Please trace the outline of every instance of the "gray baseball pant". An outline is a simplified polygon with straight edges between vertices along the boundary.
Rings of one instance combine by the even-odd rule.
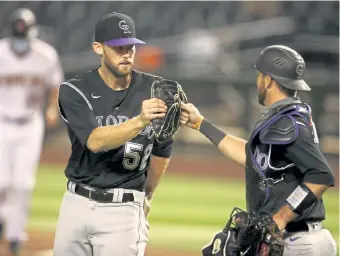
[[[115,192],[122,195],[122,192],[129,192],[134,194],[135,202],[119,203],[119,197],[116,202],[110,203],[99,203],[68,191],[64,194],[59,214],[56,231],[54,245],[54,256],[143,256],[148,240],[148,223],[143,210],[143,206],[145,194],[141,192],[133,190],[115,189],[108,192]]]
[[[288,233],[285,239],[286,246],[285,247],[283,256],[297,256],[295,255],[304,256],[336,256],[337,250],[336,243],[328,229],[323,229],[321,222],[315,222],[313,223],[308,223],[309,231],[297,232],[292,233]]]

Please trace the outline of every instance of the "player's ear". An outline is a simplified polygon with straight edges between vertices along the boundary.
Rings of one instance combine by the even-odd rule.
[[[93,42],[92,45],[93,49],[95,53],[102,57],[103,55],[103,45],[101,43],[97,42]]]
[[[264,83],[265,87],[270,88],[273,80],[272,79],[270,76],[266,75],[265,75],[264,79]]]

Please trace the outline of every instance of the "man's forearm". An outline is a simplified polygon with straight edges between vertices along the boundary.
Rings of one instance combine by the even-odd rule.
[[[221,152],[222,153],[235,163],[242,166],[243,167],[245,167],[246,163],[246,152],[245,154],[246,141],[240,138],[230,135],[226,135],[223,140],[219,143],[218,148]]]
[[[154,193],[157,187],[169,164],[170,160],[170,159],[160,157],[152,156],[150,164],[150,167],[148,171],[146,184],[145,193],[146,197],[150,202],[153,198]]]
[[[280,229],[282,229],[297,216],[294,212],[289,206],[290,205],[286,204],[272,217],[277,224]],[[324,192],[328,189],[327,185],[314,184],[308,183],[304,183],[316,197],[319,201],[320,200]]]
[[[121,124],[113,126],[107,126],[99,127],[93,130],[89,137],[87,142],[87,146],[91,151],[95,153],[103,151],[106,151],[117,148],[124,144],[128,141],[136,136],[140,131],[144,129],[146,125],[141,120],[140,116],[137,116]]]
[[[49,109],[53,109],[57,111],[58,111],[58,97],[59,89],[57,88],[53,88],[52,90],[51,88],[48,94],[47,107]]]
[[[245,167],[246,158],[245,147],[247,142],[242,139],[225,133],[220,129],[208,121],[209,120],[204,119],[201,125],[199,131],[203,134],[216,146],[217,146],[221,153],[222,153],[231,160],[237,164],[241,165],[241,166]]]

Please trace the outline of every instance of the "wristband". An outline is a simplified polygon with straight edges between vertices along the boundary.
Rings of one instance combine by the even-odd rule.
[[[302,184],[297,187],[286,200],[286,202],[293,212],[294,212],[299,215],[305,210],[319,200],[317,198],[314,194],[303,182]]]
[[[204,119],[204,117],[200,117],[202,118],[198,118],[200,119],[194,124],[192,128],[196,130],[200,130],[200,128],[201,124]]]
[[[214,145],[218,146],[219,144],[222,140],[227,134],[217,127],[211,123],[206,119],[203,119],[200,126],[199,131],[209,139]]]

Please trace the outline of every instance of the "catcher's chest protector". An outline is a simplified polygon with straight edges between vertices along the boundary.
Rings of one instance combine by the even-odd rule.
[[[292,121],[295,116],[301,116],[305,115],[307,120],[308,114],[306,111],[301,114],[300,112],[305,109],[305,105],[298,100],[290,104],[280,105],[270,110],[256,123],[246,147],[246,192],[247,208],[248,212],[257,212],[263,205],[269,201],[272,196],[272,188],[263,182],[269,175],[278,170],[271,167],[280,162],[280,166],[288,166],[293,164],[288,162],[281,157],[283,154],[276,150],[282,150],[277,146],[278,144],[283,145],[291,143],[296,139],[297,133],[296,121]],[[279,130],[283,132],[279,137],[274,130]]]

